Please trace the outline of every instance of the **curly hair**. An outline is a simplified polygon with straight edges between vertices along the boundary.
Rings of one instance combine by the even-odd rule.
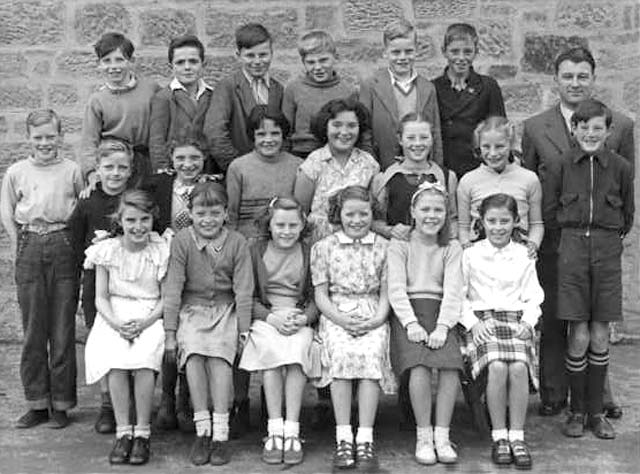
[[[371,127],[369,113],[365,106],[354,98],[346,98],[334,99],[324,104],[320,110],[311,121],[311,131],[318,141],[324,145],[328,142],[327,131],[328,122],[333,119],[339,114],[343,112],[354,112],[358,120],[359,130],[358,138],[356,142],[356,147],[360,146],[362,139],[364,133],[369,131]]]
[[[369,203],[369,204],[373,212],[374,198],[368,189],[362,186],[356,185],[352,185],[341,189],[331,196],[329,199],[328,222],[334,225],[341,225],[341,214],[345,200],[357,200]]]
[[[291,197],[275,196],[254,220],[254,225],[258,230],[260,235],[266,236],[270,236],[270,222],[277,210],[296,210],[303,225],[299,238],[299,240],[303,240],[311,234],[311,224],[308,222],[302,206],[295,198]]]
[[[255,140],[255,131],[262,128],[265,120],[270,120],[281,129],[283,141],[288,138],[290,131],[290,125],[284,114],[278,109],[260,104],[253,107],[247,120],[247,133],[251,140]]]

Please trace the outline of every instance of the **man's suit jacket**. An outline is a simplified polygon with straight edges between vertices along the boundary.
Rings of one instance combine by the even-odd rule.
[[[361,84],[359,94],[359,101],[365,105],[371,115],[374,153],[380,164],[382,171],[395,162],[394,158],[401,154],[397,136],[399,121],[397,105],[388,69],[382,68],[376,72],[373,76]],[[432,157],[439,165],[443,165],[443,156],[440,126],[440,118],[435,87],[431,82],[418,74],[415,85],[417,89],[417,112],[421,114],[432,124],[433,144]]]

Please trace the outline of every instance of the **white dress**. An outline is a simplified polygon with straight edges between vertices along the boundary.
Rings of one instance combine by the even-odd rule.
[[[124,321],[146,318],[156,305],[160,297],[160,282],[166,273],[169,254],[169,248],[165,240],[155,233],[151,233],[149,243],[142,251],[130,252],[124,248],[120,237],[108,239],[91,246],[86,251],[85,268],[90,269],[98,265],[106,267],[109,277],[109,289],[110,301],[114,315]],[[131,342],[123,338],[107,324],[102,315],[98,312],[94,325],[88,337],[85,352],[85,361],[86,383],[91,384],[97,382],[112,369],[132,370],[145,368],[159,371],[164,353],[164,331],[162,318],[156,321]]]

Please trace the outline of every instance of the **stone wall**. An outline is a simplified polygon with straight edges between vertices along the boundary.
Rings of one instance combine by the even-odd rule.
[[[340,71],[351,82],[381,63],[381,28],[392,19],[406,17],[417,25],[419,32],[419,70],[430,78],[440,73],[444,65],[440,50],[445,27],[453,21],[467,21],[476,25],[480,35],[480,52],[476,68],[497,78],[502,88],[509,116],[517,123],[554,103],[552,60],[559,50],[569,45],[586,44],[592,49],[598,63],[598,97],[636,119],[640,108],[640,2],[636,0],[245,0],[124,0],[114,1],[74,0],[1,0],[0,5],[0,174],[11,163],[28,153],[24,143],[24,119],[29,109],[46,106],[54,108],[62,115],[66,137],[65,154],[73,157],[77,149],[83,106],[92,90],[99,84],[91,45],[104,31],[119,30],[131,37],[137,47],[135,56],[140,72],[166,84],[169,72],[166,62],[166,45],[172,36],[188,32],[198,34],[207,46],[206,80],[213,84],[234,68],[233,30],[243,22],[259,21],[265,24],[275,37],[274,76],[285,81],[302,70],[295,46],[299,33],[312,28],[326,28],[339,40]],[[628,239],[624,258],[625,304],[630,328],[640,333],[638,222]],[[6,239],[2,239],[0,306],[14,305],[11,270],[7,260]]]

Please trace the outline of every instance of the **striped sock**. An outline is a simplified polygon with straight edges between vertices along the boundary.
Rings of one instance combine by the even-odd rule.
[[[588,354],[587,396],[588,410],[590,414],[594,415],[603,413],[603,395],[604,387],[609,361],[609,352],[607,351],[601,353],[597,353],[590,350]]]
[[[586,354],[579,356],[573,356],[567,353],[565,357],[565,364],[569,377],[571,400],[571,411],[574,413],[585,413],[585,401],[586,379],[587,359]]]

